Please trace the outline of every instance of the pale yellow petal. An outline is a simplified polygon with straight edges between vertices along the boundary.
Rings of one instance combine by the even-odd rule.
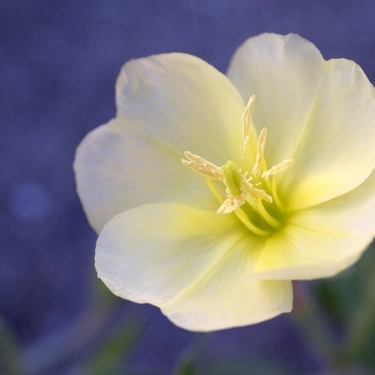
[[[292,308],[293,293],[291,281],[265,280],[257,280],[252,277],[252,271],[253,265],[246,253],[244,244],[240,244],[235,248],[243,252],[237,257],[232,257],[222,262],[193,288],[190,292],[185,294],[178,300],[161,307],[162,312],[177,325],[183,328],[195,331],[209,331],[236,327],[259,323],[272,318],[286,312],[290,312]]]
[[[311,228],[306,228],[290,225],[283,232],[273,236],[268,240],[261,253],[256,267],[254,271],[254,276],[260,279],[289,280],[296,280],[322,278],[332,276],[347,268],[360,258],[362,253],[372,241],[373,236],[366,236],[346,235],[334,233],[315,231]]]
[[[98,274],[114,293],[137,302],[148,302],[158,305],[164,303],[168,303],[177,298],[193,285],[224,257],[237,239],[238,233],[241,229],[237,224],[235,217],[227,215],[218,215],[214,212],[197,210],[185,206],[169,204],[152,204],[138,207],[119,214],[105,225],[98,238],[95,261]]]
[[[294,34],[283,36],[275,34],[262,34],[248,40],[237,49],[231,61],[228,71],[228,76],[240,92],[245,100],[255,93],[256,98],[252,116],[259,134],[264,127],[268,130],[265,154],[269,168],[285,159],[292,158],[295,150],[314,109],[316,96],[320,88],[323,60],[321,55],[312,43]]]
[[[229,79],[209,64],[195,56],[179,53],[172,53],[158,55],[131,61],[124,65],[121,71],[116,84],[116,102],[119,116],[123,119],[123,128],[147,133],[155,141],[178,152],[182,158],[184,151],[189,151],[206,159],[219,166],[225,163],[227,159],[235,158],[240,156],[242,116],[246,104],[237,90]]]
[[[220,166],[230,158],[240,159],[241,131],[241,118],[244,107],[244,102],[233,85],[226,77],[211,66],[196,57],[182,54],[167,54],[132,61],[124,65],[116,85],[118,113],[117,118],[108,124],[98,128],[87,135],[78,148],[74,165],[79,195],[91,225],[99,232],[105,223],[120,212],[145,203],[162,202],[173,202],[188,203],[203,209],[217,204],[202,178],[180,163],[185,151],[190,151]]]
[[[322,204],[296,214],[292,222],[309,229],[310,228],[315,231],[328,232],[345,235],[368,236],[375,236],[375,171],[370,175],[360,186],[346,194]]]
[[[124,132],[119,130],[118,119],[100,127],[88,134],[77,150],[76,158],[74,166],[76,174],[77,190],[90,223],[99,234],[105,223],[122,211],[150,202],[175,202],[195,204],[202,208],[217,209],[217,201],[205,183],[203,178],[191,171],[181,163],[181,155],[155,142],[152,138],[133,132]]]
[[[303,210],[294,214],[289,221],[286,228],[269,240],[261,253],[256,269],[257,276],[261,278],[290,279],[307,279],[331,276],[348,267],[358,259],[372,240],[375,234],[375,171],[369,178],[357,188],[342,196],[308,210]]]
[[[375,172],[373,172],[368,179],[355,189],[337,198],[309,209],[296,212],[291,216],[285,228],[268,239],[260,254],[255,270],[254,276],[263,279],[311,279],[332,276],[353,264],[362,254],[374,238],[375,232]]]
[[[265,157],[269,166],[275,165],[284,159],[293,158],[295,163],[283,173],[279,185],[280,195],[287,200],[290,209],[298,209],[315,205],[350,191],[364,181],[372,171],[375,165],[375,147],[373,147],[375,136],[375,96],[373,87],[359,66],[351,61],[342,59],[325,61],[315,46],[297,35],[282,36],[273,34],[265,34],[251,38],[240,47],[234,56],[228,74],[245,99],[254,93],[257,98],[253,113],[254,122],[259,131],[264,127],[268,128],[268,133]]]
[[[291,309],[292,295],[290,282],[271,282],[251,279],[252,271],[262,242],[241,226],[234,215],[218,215],[213,212],[197,210],[181,205],[155,204],[138,207],[118,215],[105,226],[98,240],[96,252],[96,266],[99,276],[115,295],[141,303],[150,303],[160,307],[165,314],[178,325],[191,330],[212,330],[250,324],[268,319]]]
[[[345,60],[331,60],[325,64],[326,70],[325,81],[320,90],[315,109],[310,122],[310,126],[305,129],[304,137],[301,141],[298,149],[293,157],[295,162],[286,173],[281,190],[290,195],[290,207],[297,209],[310,206],[333,198],[350,191],[359,185],[368,177],[375,167],[375,95],[374,88],[358,65],[351,61]]]

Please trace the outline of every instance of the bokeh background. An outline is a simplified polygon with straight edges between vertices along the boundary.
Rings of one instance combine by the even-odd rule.
[[[264,32],[297,33],[315,43],[325,58],[343,57],[354,60],[363,68],[371,82],[375,83],[375,0],[366,0],[134,0],[0,0],[0,302],[0,346],[2,353],[0,373],[38,375],[124,374],[139,375],[192,374],[198,369],[200,374],[236,375],[324,374],[325,362],[287,316],[254,326],[202,335],[185,331],[174,326],[155,307],[135,304],[112,297],[96,279],[93,260],[96,236],[88,224],[76,193],[72,165],[76,147],[87,132],[115,117],[114,84],[121,67],[128,60],[157,53],[177,51],[197,55],[224,72],[235,49],[249,37]],[[105,366],[115,362],[120,366],[115,370]]]

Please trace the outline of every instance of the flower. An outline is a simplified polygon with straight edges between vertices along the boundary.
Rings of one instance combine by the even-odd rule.
[[[291,280],[311,279],[332,276],[353,264],[375,236],[375,90],[359,66],[346,59],[324,60],[315,46],[297,35],[262,34],[246,41],[235,53],[226,76],[197,57],[179,53],[164,54],[130,61],[123,67],[116,85],[117,114],[115,119],[89,133],[78,148],[75,163],[78,192],[89,221],[99,234],[95,258],[98,275],[115,295],[140,303],[150,303],[160,308],[165,315],[177,325],[191,330],[208,331],[257,323],[291,310],[293,297]]]

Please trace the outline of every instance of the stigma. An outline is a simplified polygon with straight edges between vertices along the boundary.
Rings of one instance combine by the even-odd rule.
[[[226,162],[223,166],[219,167],[203,158],[188,151],[184,152],[185,159],[181,160],[183,164],[199,174],[210,180],[214,180],[222,182],[226,188],[226,198],[219,208],[217,212],[221,214],[227,214],[232,212],[244,204],[248,195],[255,200],[262,199],[272,204],[272,197],[263,190],[256,187],[251,183],[251,178],[246,178],[236,163],[230,160]]]

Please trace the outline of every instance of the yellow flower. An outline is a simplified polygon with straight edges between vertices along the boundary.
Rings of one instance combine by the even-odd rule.
[[[123,67],[116,85],[117,117],[88,134],[78,149],[75,162],[78,191],[90,223],[99,234],[96,251],[96,266],[99,276],[114,294],[136,302],[156,305],[177,325],[191,330],[206,331],[257,323],[292,310],[292,279],[309,279],[331,276],[350,266],[358,259],[375,234],[375,92],[362,70],[354,62],[343,59],[325,61],[314,45],[296,35],[264,34],[247,40],[238,50],[231,61],[227,77],[197,57],[179,53],[165,54],[131,61]]]

